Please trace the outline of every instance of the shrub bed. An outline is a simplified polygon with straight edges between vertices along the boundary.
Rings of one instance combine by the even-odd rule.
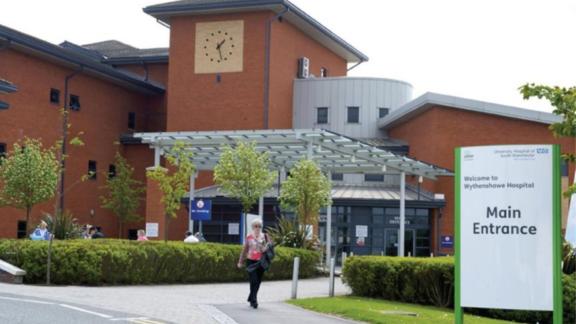
[[[121,240],[70,240],[70,241],[53,241],[51,275],[52,283],[62,285],[117,285],[224,282],[246,281],[246,271],[236,268],[241,246],[210,243],[194,244],[186,244],[182,242],[141,242]],[[0,258],[27,271],[24,281],[31,284],[45,283],[48,242],[23,240],[0,240]],[[315,252],[304,250],[279,247],[276,251],[276,257],[266,278],[274,280],[291,278],[293,258],[300,255],[300,277],[305,278],[315,275],[319,255]]]
[[[343,280],[350,286],[354,295],[404,302],[443,307],[453,307],[454,289],[454,259],[449,257],[435,258],[406,258],[371,256],[355,256],[347,259],[342,271]],[[466,309],[466,312],[496,318],[527,323],[552,323],[551,312],[519,311],[480,309]],[[563,275],[563,303],[564,323],[576,323],[576,278],[573,276]]]

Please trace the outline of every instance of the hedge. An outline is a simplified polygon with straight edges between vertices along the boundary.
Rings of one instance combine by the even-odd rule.
[[[188,244],[181,242],[141,242],[121,240],[71,240],[67,241],[54,241],[52,249],[51,282],[59,285],[118,285],[229,282],[246,280],[246,271],[236,266],[241,249],[241,245],[230,245],[210,243]],[[48,242],[23,240],[0,240],[0,258],[27,271],[24,282],[29,284],[44,283],[46,279],[46,265]],[[300,255],[300,276],[304,278],[314,276],[316,272],[319,255],[312,251],[279,247],[276,251],[276,257],[266,278],[273,280],[291,278],[293,258]]]
[[[343,280],[350,286],[354,295],[382,299],[442,307],[453,307],[454,291],[454,259],[449,257],[433,258],[406,258],[371,256],[354,256],[347,259],[342,271]],[[526,323],[552,323],[551,312],[521,311],[478,309],[466,309],[467,312],[489,317]],[[563,303],[564,323],[576,323],[576,278],[573,276],[563,275]]]

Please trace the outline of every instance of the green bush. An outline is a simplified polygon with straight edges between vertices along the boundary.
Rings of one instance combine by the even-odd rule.
[[[446,257],[438,258],[408,258],[369,256],[355,256],[347,259],[342,271],[343,280],[350,286],[354,295],[404,302],[445,307],[453,307],[454,289],[454,269],[453,258]],[[489,317],[526,323],[551,323],[551,312],[519,311],[480,309],[466,309],[467,312]],[[563,303],[564,323],[576,323],[576,278],[573,276],[563,275]]]
[[[304,248],[310,250],[319,250],[320,243],[316,236],[312,239],[308,239],[308,231],[305,226],[300,226],[297,221],[283,217],[281,218],[277,218],[277,224],[273,227],[268,227],[267,232],[270,236],[273,242],[278,246],[297,248]]]
[[[121,240],[72,240],[70,241],[54,241],[51,272],[52,283],[63,285],[110,285],[227,282],[246,280],[246,271],[236,267],[241,249],[241,245],[230,245],[209,243],[195,244],[188,244],[181,242],[141,242]],[[27,271],[24,281],[32,284],[45,282],[48,242],[23,240],[0,240],[0,258]],[[274,280],[291,278],[293,258],[300,255],[300,276],[304,278],[314,276],[319,258],[317,253],[311,251],[281,247],[276,249],[276,257],[266,278]]]

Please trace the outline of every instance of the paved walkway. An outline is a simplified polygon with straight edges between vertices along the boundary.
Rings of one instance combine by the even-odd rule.
[[[134,314],[176,323],[227,323],[250,324],[265,323],[288,323],[288,318],[299,318],[299,324],[310,323],[343,323],[347,322],[335,318],[322,316],[282,303],[290,298],[291,281],[264,281],[259,294],[259,310],[252,310],[245,301],[248,291],[248,283],[144,286],[100,287],[82,287],[74,286],[58,287],[0,284],[0,291],[21,296],[30,296],[95,307],[101,309]],[[299,281],[298,298],[328,296],[328,278],[318,278]],[[348,288],[337,278],[334,292],[339,295],[349,293]],[[307,317],[316,320],[306,322]],[[255,315],[247,321],[250,314]]]

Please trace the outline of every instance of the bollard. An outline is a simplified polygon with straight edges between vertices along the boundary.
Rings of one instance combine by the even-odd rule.
[[[431,253],[430,256],[432,258],[434,258],[434,253]]]
[[[335,265],[335,260],[333,256],[330,260],[330,274],[329,281],[330,279],[329,286],[329,296],[332,297],[334,296],[334,291]]]
[[[355,255],[354,254],[353,252],[350,252],[350,255],[351,257]]]
[[[411,257],[411,252],[408,252],[408,257]]]
[[[292,299],[296,299],[297,297],[297,289],[298,281],[300,257],[295,257],[294,260],[293,269],[292,288],[291,297]]]
[[[347,253],[346,252],[342,252],[341,261],[341,265],[343,268],[347,257]]]
[[[384,252],[385,251],[381,250],[381,256],[384,256]]]

